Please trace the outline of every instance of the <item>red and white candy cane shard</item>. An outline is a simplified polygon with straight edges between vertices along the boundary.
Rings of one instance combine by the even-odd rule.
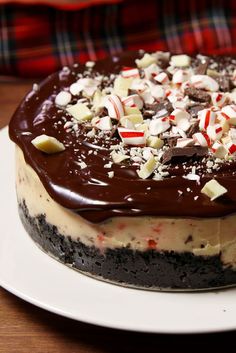
[[[159,73],[161,72],[161,69],[154,63],[150,65],[146,68],[144,68],[145,77],[148,81],[149,80],[154,77]]]
[[[151,121],[149,125],[149,131],[151,135],[157,135],[166,131],[170,128],[170,125],[168,117],[162,117],[164,118],[159,118],[152,120]]]
[[[190,77],[190,81],[193,86],[200,89],[204,89],[213,92],[215,92],[219,90],[219,84],[214,79],[207,75],[194,75]]]
[[[108,116],[104,116],[106,117],[102,117],[97,120],[95,124],[96,127],[101,130],[110,130],[112,129],[112,125],[111,118]]]
[[[190,116],[190,115],[187,111],[180,109],[175,109],[171,114],[169,117],[171,123],[175,125],[184,131],[186,131],[189,129],[190,125],[190,120],[189,122]]]
[[[208,126],[214,125],[216,120],[216,113],[214,112],[210,109],[203,109],[205,110],[201,110],[198,114],[199,122],[199,126],[200,130],[206,130]]]
[[[220,124],[216,124],[212,126],[210,124],[207,128],[207,134],[210,138],[210,139],[214,141],[222,139],[221,138],[223,133],[223,129],[221,125]]]
[[[127,67],[123,67],[121,72],[121,76],[125,78],[132,78],[139,77],[139,70],[137,68]]]
[[[228,153],[228,151],[226,147],[221,143],[218,141],[216,141],[212,146],[212,151],[215,157],[220,158],[225,158],[225,157]]]
[[[158,82],[162,84],[167,84],[169,81],[168,75],[164,72],[162,72],[160,73],[156,75],[155,75],[154,79]]]
[[[229,124],[234,125],[236,125],[236,106],[234,105],[226,105],[228,106],[224,106],[221,110],[221,114],[226,118],[227,121],[228,119]]]
[[[177,84],[181,84],[187,80],[188,76],[186,72],[184,70],[180,69],[176,71],[173,75],[172,79],[172,83]]]
[[[231,142],[226,145],[226,146],[228,150],[229,153],[233,155],[236,153],[236,144],[235,144],[232,142]]]
[[[125,106],[132,107],[138,107],[138,109],[142,109],[143,107],[143,101],[141,97],[137,94],[135,94],[122,98],[122,102]]]
[[[195,142],[194,139],[190,138],[178,138],[177,140],[176,147],[182,147],[193,146]]]
[[[104,102],[104,106],[106,107],[108,111],[108,115],[112,118],[119,120],[120,120],[121,117],[124,116],[124,111],[122,103],[119,97],[115,95],[111,95],[107,96]]]
[[[118,127],[118,131],[121,138],[124,143],[128,145],[139,146],[144,146],[146,143],[146,139],[144,131],[140,131],[134,130]]]
[[[198,144],[203,147],[209,147],[211,145],[211,141],[209,136],[205,133],[204,132],[201,132],[193,134],[193,136],[192,136],[196,144]]]
[[[214,106],[221,107],[223,106],[227,99],[226,95],[220,92],[213,92],[211,95],[212,102]]]

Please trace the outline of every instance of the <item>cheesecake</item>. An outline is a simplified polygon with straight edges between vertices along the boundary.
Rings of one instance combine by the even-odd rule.
[[[13,115],[9,128],[10,137],[16,146],[16,190],[20,217],[28,234],[42,250],[69,267],[100,280],[124,286],[154,290],[202,290],[236,285],[236,60],[232,57],[220,57],[177,55],[166,52],[147,53],[141,50],[136,52],[128,52],[99,61],[65,67],[48,77],[40,85],[35,84]]]

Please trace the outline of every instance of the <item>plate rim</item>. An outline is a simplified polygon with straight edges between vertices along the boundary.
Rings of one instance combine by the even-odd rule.
[[[132,327],[124,321],[122,323],[112,322],[108,320],[103,320],[100,318],[91,318],[91,315],[83,315],[79,317],[75,314],[73,314],[43,301],[33,297],[26,293],[24,293],[16,287],[16,288],[5,281],[0,276],[0,286],[9,292],[23,300],[42,309],[46,310],[52,313],[63,316],[70,319],[83,322],[87,324],[95,325],[107,328],[130,331],[135,332],[152,333],[165,334],[196,334],[209,333],[231,331],[236,329],[236,323],[228,323],[228,325],[220,326],[212,328],[212,327],[207,328],[207,327],[191,329],[191,326],[188,330],[178,329],[176,326],[175,329],[155,328],[156,327],[150,328],[144,325],[140,326]],[[3,141],[5,143],[8,138],[9,144],[10,142],[8,135],[8,127],[4,127],[0,132],[0,146]],[[129,288],[129,290],[136,291],[140,291],[144,292],[146,291],[133,288]],[[106,285],[121,288],[121,287],[114,284],[110,284],[106,283]],[[81,276],[85,276],[83,274],[79,273],[77,274]],[[9,163],[13,163],[12,159]],[[29,237],[29,241],[33,241]],[[96,279],[92,279],[93,281],[97,281]],[[163,296],[166,293],[162,292]],[[13,142],[11,147],[13,149]],[[124,290],[128,290],[125,287]],[[25,234],[27,232],[24,230]],[[63,264],[60,265],[64,266]]]

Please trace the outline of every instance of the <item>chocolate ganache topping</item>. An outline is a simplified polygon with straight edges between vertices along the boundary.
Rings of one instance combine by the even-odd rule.
[[[67,67],[49,77],[39,85],[35,85],[16,111],[10,123],[9,131],[11,139],[22,149],[26,162],[35,170],[47,191],[55,201],[92,222],[99,222],[114,216],[124,216],[147,215],[179,217],[215,217],[227,215],[236,211],[236,91],[236,60],[230,57],[208,57],[199,55],[194,58],[184,55],[173,55],[161,52],[150,54],[141,51],[127,53],[105,60]],[[64,145],[64,150],[58,153],[44,153],[31,142],[36,138],[44,134],[55,138]],[[227,190],[224,195],[214,199],[201,192],[205,184],[214,179]]]

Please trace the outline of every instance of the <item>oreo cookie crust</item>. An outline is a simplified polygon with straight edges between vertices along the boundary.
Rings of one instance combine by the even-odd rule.
[[[31,238],[48,254],[52,256],[64,264],[74,269],[101,280],[130,287],[136,287],[151,290],[174,290],[178,291],[185,290],[205,290],[215,288],[233,286],[236,282],[236,271],[230,268],[224,267],[219,256],[197,256],[191,253],[179,253],[172,251],[165,251],[159,252],[155,250],[135,251],[127,247],[123,248],[107,249],[103,252],[94,246],[89,247],[79,241],[73,241],[70,236],[66,237],[59,233],[57,227],[47,223],[45,216],[42,214],[34,218],[30,216],[27,207],[24,202],[19,205],[19,213],[24,226]]]

